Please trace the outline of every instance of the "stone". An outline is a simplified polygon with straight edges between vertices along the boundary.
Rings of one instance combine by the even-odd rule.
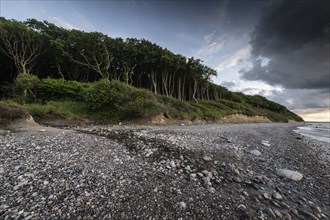
[[[267,141],[263,140],[262,143],[262,145],[269,147],[270,145],[269,141]]]
[[[280,193],[276,192],[273,193],[273,198],[277,199],[278,200],[282,200],[282,195]]]
[[[261,154],[262,153],[258,150],[254,149],[254,150],[249,151],[250,154],[256,156],[260,156]]]
[[[211,161],[212,159],[212,158],[208,156],[204,156],[203,159],[205,161]]]
[[[228,167],[230,171],[238,175],[240,175],[239,171],[236,169],[234,165],[230,164],[228,164]]]
[[[246,210],[248,208],[243,204],[241,204],[236,207],[240,210]]]
[[[303,210],[303,213],[309,217],[310,219],[314,220],[318,220],[320,219],[313,214],[307,211]]]
[[[210,187],[208,191],[213,194],[216,192],[216,189],[212,187]]]
[[[279,218],[283,218],[283,217],[282,213],[276,210],[274,210],[273,213]]]
[[[277,169],[276,172],[277,175],[294,181],[299,181],[303,178],[303,174],[300,173],[295,171],[284,169]]]
[[[243,191],[242,194],[243,195],[246,197],[250,196],[249,195],[246,191]]]
[[[176,167],[176,165],[174,161],[172,159],[170,162],[171,167],[174,168]]]
[[[184,202],[180,202],[179,204],[180,208],[185,209],[187,206],[188,205]]]
[[[263,197],[268,200],[271,200],[271,196],[267,193],[263,193]]]

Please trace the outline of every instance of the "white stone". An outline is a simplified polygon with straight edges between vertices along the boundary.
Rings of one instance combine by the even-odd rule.
[[[170,162],[171,167],[174,168],[176,167],[176,165],[174,161],[172,159]]]
[[[277,169],[276,172],[277,175],[283,177],[296,181],[298,181],[302,179],[303,178],[303,174],[300,173],[295,171],[283,169]]]
[[[208,156],[204,156],[203,159],[205,161],[211,161],[212,159],[212,158]]]
[[[255,156],[260,156],[261,154],[262,153],[258,150],[254,149],[254,150],[249,151],[249,153]]]
[[[262,143],[264,146],[268,146],[269,148],[270,144],[269,141],[267,141],[263,140]]]
[[[184,208],[182,209],[186,208],[187,204],[184,202],[180,202],[179,204],[181,208]]]

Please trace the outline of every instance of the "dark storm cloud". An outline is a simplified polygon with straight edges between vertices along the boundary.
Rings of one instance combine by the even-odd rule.
[[[330,104],[330,96],[329,89],[325,88],[327,89],[288,89],[281,92],[277,91],[272,91],[272,95],[266,97],[268,98],[284,105],[289,109],[319,109],[325,109],[329,108]],[[263,95],[265,94],[260,94]]]
[[[265,10],[258,25],[256,26],[252,36],[251,44],[252,48],[252,60],[253,68],[246,70],[241,70],[242,78],[249,80],[261,80],[273,85],[281,85],[286,88],[314,89],[329,88],[329,54],[330,24],[329,19],[330,15],[329,8],[329,1],[324,1],[316,0],[314,1],[277,1]],[[269,58],[270,62],[264,66],[260,58]]]

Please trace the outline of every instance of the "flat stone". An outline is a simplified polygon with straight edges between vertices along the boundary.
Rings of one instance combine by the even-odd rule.
[[[300,173],[295,171],[283,169],[277,169],[276,172],[277,175],[288,179],[296,181],[300,181],[303,177],[303,174]]]
[[[280,193],[276,192],[274,193],[273,194],[273,198],[277,199],[278,200],[282,200],[282,195]]]
[[[249,151],[250,154],[256,156],[260,156],[261,154],[262,153],[258,150],[254,149],[254,150]]]
[[[269,141],[267,141],[263,140],[262,143],[262,145],[267,146],[269,147],[270,145]]]
[[[208,156],[204,156],[203,159],[205,161],[211,161],[212,159],[212,158]]]

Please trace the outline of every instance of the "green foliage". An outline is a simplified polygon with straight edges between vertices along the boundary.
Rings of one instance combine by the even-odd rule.
[[[58,79],[46,78],[41,80],[41,83],[38,84],[38,94],[37,98],[43,101],[58,100],[78,100],[76,101],[82,100],[82,93],[88,86],[88,84],[80,83],[76,81],[69,81],[62,79]]]
[[[114,81],[110,82],[110,81],[106,79],[102,79],[94,83],[91,83],[89,87],[84,92],[84,100],[88,105],[89,109],[94,110],[100,109],[106,107],[114,107],[124,105],[128,103],[132,93],[133,88],[125,84],[118,81]]]
[[[70,119],[80,119],[86,117],[87,117],[86,104],[82,102],[72,101],[50,101],[43,104],[39,103],[35,103],[27,104],[27,108],[29,112],[33,115],[40,116],[50,115],[55,116],[62,117]]]
[[[17,96],[20,101],[24,103],[27,101],[35,101],[36,97],[36,89],[40,81],[37,76],[30,74],[20,74],[16,77],[15,82],[15,89]]]

